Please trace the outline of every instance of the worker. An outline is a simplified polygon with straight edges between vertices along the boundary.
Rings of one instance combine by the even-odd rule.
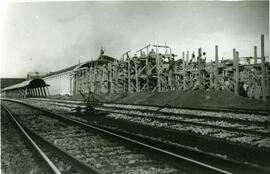
[[[247,97],[248,95],[247,96],[248,92],[248,88],[249,88],[248,84],[244,83],[243,85],[244,91],[244,96]]]
[[[153,50],[152,48],[149,54],[155,54],[154,48]]]
[[[243,82],[239,82],[239,86],[238,93],[239,95],[245,97],[246,95],[245,94],[244,83]]]
[[[195,53],[193,51],[189,64],[193,64],[192,63],[195,59]]]
[[[203,54],[201,57],[202,67],[205,67],[206,59],[206,53],[204,51]]]

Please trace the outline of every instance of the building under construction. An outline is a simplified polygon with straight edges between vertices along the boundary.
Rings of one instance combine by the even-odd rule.
[[[68,68],[43,76],[42,78],[49,86],[49,90],[46,95],[66,94],[71,95],[81,92],[87,92],[90,90],[95,93],[111,93],[130,92],[130,93],[143,91],[162,92],[174,90],[225,90],[234,91],[236,94],[253,98],[266,100],[267,95],[269,97],[270,83],[269,75],[270,71],[270,62],[266,60],[264,48],[264,35],[261,35],[261,43],[260,47],[261,57],[257,57],[257,46],[254,46],[254,55],[247,57],[239,57],[239,53],[236,49],[232,49],[232,55],[233,59],[220,60],[217,45],[215,47],[215,61],[211,62],[205,62],[201,48],[198,49],[197,56],[190,54],[190,52],[184,52],[180,55],[173,54],[169,46],[155,45],[148,45],[137,51],[133,57],[129,56],[130,51],[124,53],[120,59],[116,59],[105,55],[103,49],[97,60],[91,61],[81,64],[72,66]],[[23,93],[23,96],[39,96],[37,91],[32,93]],[[240,59],[245,59],[247,64],[240,64]],[[178,60],[175,59],[178,55]]]
[[[205,62],[202,58],[202,48],[198,49],[196,60],[192,60],[192,56],[187,52],[183,52],[182,55],[176,55],[171,52],[169,46],[149,45],[137,51],[133,57],[129,57],[129,52],[123,54],[121,60],[112,59],[108,60],[103,58],[104,54],[101,54],[98,60],[90,62],[72,72],[72,83],[74,87],[72,93],[76,93],[80,90],[87,92],[89,89],[96,93],[100,92],[105,93],[132,92],[146,91],[161,92],[173,90],[194,90],[198,89],[205,90],[229,90],[241,95],[245,95],[251,98],[257,99],[261,98],[265,100],[269,93],[269,83],[270,63],[265,61],[264,44],[264,37],[262,34],[261,39],[261,57],[257,57],[257,46],[254,46],[254,56],[239,58],[239,52],[235,49],[232,50],[233,59],[229,60],[219,60],[218,46],[215,46],[215,62]],[[247,64],[240,64],[240,59],[246,59]],[[182,56],[176,61],[176,56]]]

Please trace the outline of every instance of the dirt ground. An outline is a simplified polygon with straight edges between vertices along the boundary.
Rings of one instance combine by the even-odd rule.
[[[129,103],[138,104],[164,105],[178,106],[187,107],[200,107],[202,106],[207,107],[221,107],[238,108],[253,109],[257,109],[270,110],[270,101],[266,102],[259,100],[252,100],[246,97],[238,96],[231,92],[227,91],[208,91],[196,90],[194,91],[188,90],[184,91],[180,91],[158,92],[141,92],[129,94],[130,93],[108,94],[95,94],[95,99],[101,102]],[[63,99],[82,100],[82,96],[79,94],[72,96],[51,96],[51,98],[59,99]]]

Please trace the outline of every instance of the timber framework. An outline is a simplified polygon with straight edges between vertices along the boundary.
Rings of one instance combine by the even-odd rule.
[[[245,95],[251,98],[266,100],[266,96],[269,96],[270,84],[269,74],[270,72],[270,63],[265,61],[264,39],[264,35],[261,35],[261,43],[260,47],[261,57],[257,57],[257,46],[254,46],[254,55],[249,57],[239,57],[240,52],[235,49],[232,50],[233,60],[219,60],[218,45],[215,46],[215,61],[205,62],[202,58],[202,49],[199,47],[195,62],[191,60],[192,56],[187,52],[182,52],[182,58],[176,61],[175,58],[178,55],[173,54],[168,46],[153,45],[150,51],[151,44],[137,51],[133,57],[128,56],[130,51],[123,54],[121,60],[108,61],[97,63],[91,63],[86,67],[76,69],[72,74],[72,82],[74,87],[72,93],[76,93],[80,90],[87,92],[89,88],[96,93],[100,92],[105,93],[131,92],[150,91],[164,92],[174,90],[185,90],[189,89],[193,90],[197,89],[204,90],[226,90],[233,91],[238,95],[245,92]],[[246,59],[247,63],[243,65],[239,63],[239,59]],[[165,53],[159,53],[161,48],[166,49]],[[99,59],[102,59],[102,52]]]

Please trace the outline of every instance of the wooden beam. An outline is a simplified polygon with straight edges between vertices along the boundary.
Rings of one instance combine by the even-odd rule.
[[[34,96],[39,97],[39,94],[37,88],[34,88],[34,90],[36,94],[36,95]]]
[[[189,59],[189,51],[187,51],[186,58],[186,62],[188,65]]]
[[[33,95],[35,98],[36,94],[34,90],[34,88],[31,88],[32,93],[32,97]]]
[[[134,66],[135,70],[135,76],[136,86],[135,84],[136,88],[136,92],[139,92],[140,91],[139,84],[138,71],[138,65],[136,60],[134,60],[134,62],[135,68]]]
[[[128,63],[127,71],[128,73],[128,92],[131,92],[131,70],[130,59],[129,58],[127,59]]]
[[[257,64],[257,46],[254,46],[254,64]]]
[[[218,74],[219,76],[218,71],[218,66],[219,62],[218,58],[219,60],[218,55],[218,45],[216,45],[215,48],[215,90],[219,90],[218,81],[218,77],[219,79]]]
[[[198,65],[198,79],[199,89],[202,90],[203,89],[202,80],[202,66],[201,62],[202,50],[200,47],[198,50],[198,58],[197,56],[198,62],[197,61]]]
[[[44,97],[47,97],[46,91],[44,86],[43,88],[42,86],[42,88],[44,92]]]
[[[26,87],[25,90],[24,97],[22,98],[26,98],[27,96],[28,91],[28,87]]]
[[[146,62],[146,86],[147,92],[149,89],[149,62],[147,61],[149,61],[147,57]]]
[[[39,92],[41,98],[42,96],[43,98],[43,94],[41,88],[39,88],[41,87],[37,88]]]
[[[261,59],[262,57],[261,61],[262,75],[262,90],[263,100],[266,101],[266,84],[265,86],[266,82],[265,84],[266,78],[266,74],[265,63],[265,59],[264,55],[265,57],[264,46],[264,35],[261,35]]]
[[[158,89],[157,87],[159,93],[161,90],[161,81],[160,77],[161,79],[160,74],[160,59],[158,54],[157,53],[156,59],[156,63],[157,77],[157,85]]]
[[[235,73],[235,86],[234,90],[235,94],[237,94],[238,96],[239,92],[239,52],[234,49],[234,59]]]
[[[183,67],[183,90],[186,90],[187,86],[186,88],[186,80],[185,67],[185,52],[182,53],[183,55],[182,54],[183,58],[183,63],[182,61],[183,65],[182,63]]]
[[[40,87],[36,88],[38,92],[40,98],[41,96],[42,98],[42,94],[40,88],[38,88]]]
[[[135,53],[140,52],[144,49],[147,49],[147,54],[148,52],[148,48],[152,45],[149,44],[144,47],[135,52]]]

